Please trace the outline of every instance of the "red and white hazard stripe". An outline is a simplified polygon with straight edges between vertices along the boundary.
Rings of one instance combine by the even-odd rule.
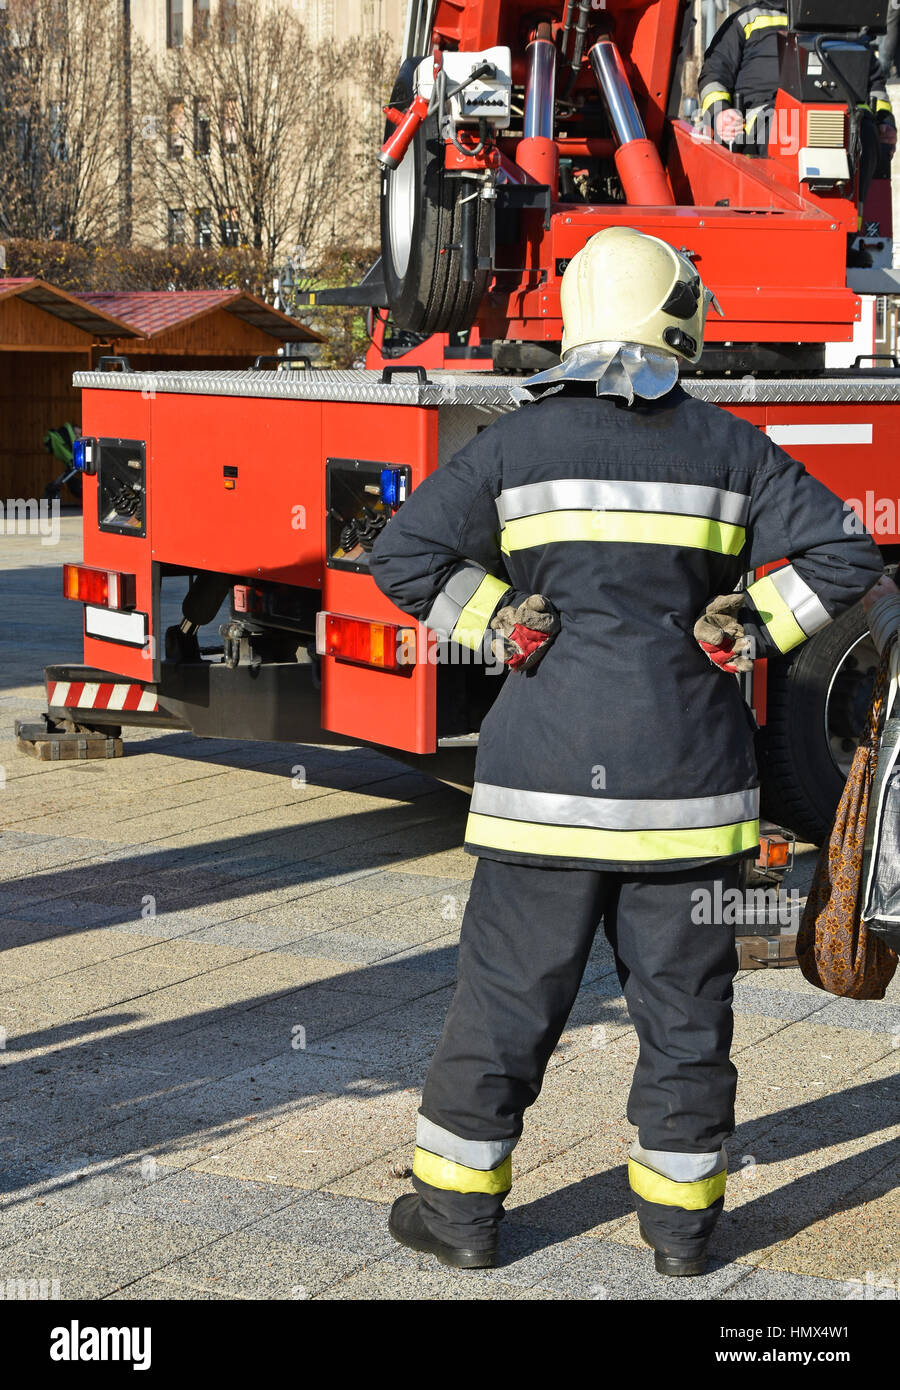
[[[116,683],[50,681],[47,685],[49,707],[79,709],[89,708],[128,711],[151,712],[158,710],[157,694],[138,683]]]

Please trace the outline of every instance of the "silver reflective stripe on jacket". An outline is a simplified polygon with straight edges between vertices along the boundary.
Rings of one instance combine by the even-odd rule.
[[[443,638],[450,639],[463,611],[478,589],[486,574],[486,570],[475,562],[463,560],[451,573],[424,620],[427,626]]]
[[[466,1140],[435,1124],[423,1116],[418,1115],[416,1131],[416,1146],[440,1157],[476,1170],[491,1171],[514,1150],[517,1141],[513,1139],[482,1141]]]
[[[475,782],[470,808],[473,814],[552,825],[561,825],[610,830],[663,830],[717,826],[757,819],[759,790],[751,789],[725,794],[676,800],[660,799],[614,799],[522,790]]]
[[[609,481],[595,479],[559,479],[553,481],[526,485],[503,490],[497,499],[497,508],[502,526],[518,518],[554,511],[594,510],[655,512],[703,517],[741,526],[746,523],[751,498],[744,494],[703,485],[644,482]]]
[[[796,621],[807,635],[811,635],[831,621],[831,615],[813,590],[802,578],[791,564],[773,572],[769,576],[780,596],[791,610]]]

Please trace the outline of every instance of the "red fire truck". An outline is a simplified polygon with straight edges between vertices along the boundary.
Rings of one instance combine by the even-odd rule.
[[[832,371],[825,366],[825,344],[851,344],[862,316],[861,296],[848,284],[847,245],[856,232],[859,125],[870,50],[859,24],[884,27],[887,0],[865,0],[851,9],[832,0],[790,0],[781,43],[781,76],[767,153],[752,156],[721,145],[678,115],[687,0],[411,0],[403,63],[389,104],[382,164],[382,258],[355,292],[336,291],[329,301],[365,305],[412,335],[476,334],[493,345],[495,371],[447,371],[396,359],[380,371],[133,372],[115,369],[77,374],[83,393],[84,561],[65,570],[65,593],[84,605],[84,665],[47,668],[48,710],[57,728],[76,736],[134,723],[188,729],[201,736],[375,744],[464,786],[480,722],[500,686],[497,671],[460,650],[443,651],[381,595],[368,573],[368,553],[379,530],[421,480],[500,413],[517,408],[518,377],[560,351],[560,279],[570,257],[601,227],[632,224],[689,252],[726,314],[710,322],[707,352],[684,388],[753,422],[847,499],[894,562],[900,543],[894,461],[900,442],[900,370],[868,362]],[[837,799],[862,720],[875,661],[860,610],[853,610],[780,662],[758,662],[746,692],[759,724],[765,815],[808,837],[821,837]],[[201,654],[196,633],[230,600],[219,655]],[[160,591],[174,582],[187,589],[181,623],[163,630]]]

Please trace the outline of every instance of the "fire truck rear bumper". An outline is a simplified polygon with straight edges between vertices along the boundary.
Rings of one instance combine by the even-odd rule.
[[[265,663],[254,670],[248,666],[231,669],[220,663],[162,663],[159,684],[137,682],[86,666],[58,665],[45,668],[48,709],[54,719],[68,719],[85,727],[152,727],[191,731],[199,736],[281,742],[353,743],[348,739],[329,734],[321,725],[321,694],[312,664]]]
[[[189,731],[198,736],[258,741],[376,747],[398,760],[463,791],[472,790],[477,734],[440,739],[435,753],[412,754],[370,741],[334,734],[321,727],[321,694],[316,667],[309,663],[264,663],[255,670],[241,666],[233,670],[219,663],[162,663],[159,685],[137,682],[98,669],[76,665],[55,665],[44,669],[50,719],[68,720],[84,729],[104,731],[129,726]]]

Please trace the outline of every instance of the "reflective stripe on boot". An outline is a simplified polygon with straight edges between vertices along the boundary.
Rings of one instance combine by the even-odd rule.
[[[459,1193],[484,1193],[504,1196],[512,1186],[511,1153],[516,1143],[515,1139],[483,1141],[466,1140],[437,1125],[420,1115],[418,1119],[413,1174],[431,1187]]]
[[[417,1123],[416,1146],[413,1168],[413,1184],[422,1201],[422,1216],[429,1230],[440,1240],[451,1246],[476,1250],[491,1249],[496,1242],[498,1225],[503,1216],[503,1198],[511,1188],[511,1152],[517,1141],[513,1139],[478,1141],[464,1139],[420,1115]]]
[[[631,1148],[628,1167],[629,1179],[642,1229],[653,1248],[664,1255],[689,1259],[702,1255],[713,1228],[723,1207],[727,1173],[727,1157],[724,1150],[705,1154],[689,1154],[643,1149],[638,1141]]]
[[[724,1195],[727,1175],[727,1157],[724,1150],[709,1154],[678,1153],[644,1149],[636,1140],[629,1154],[629,1184],[636,1195],[656,1204],[678,1207],[687,1210],[700,1210],[708,1207]]]

